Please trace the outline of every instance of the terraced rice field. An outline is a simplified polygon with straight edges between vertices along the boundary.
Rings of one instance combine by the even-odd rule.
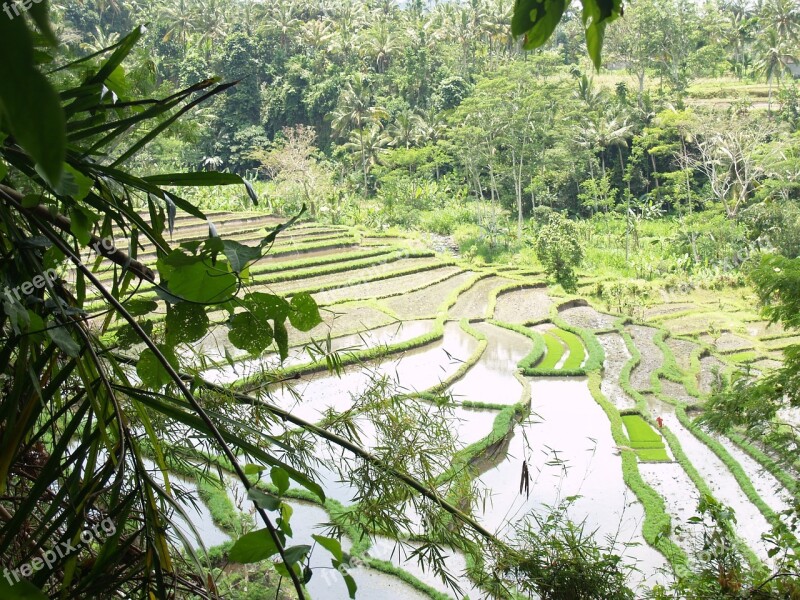
[[[500,536],[513,537],[519,521],[575,495],[568,514],[602,536],[608,535],[628,563],[639,567],[629,582],[636,588],[670,580],[675,553],[693,548],[691,518],[701,493],[708,493],[735,508],[744,543],[755,560],[769,561],[761,535],[791,498],[774,477],[763,473],[760,464],[729,438],[712,437],[698,428],[684,410],[700,410],[718,372],[746,359],[758,368],[773,368],[791,334],[760,321],[746,301],[728,303],[720,314],[720,299],[700,293],[669,296],[646,308],[644,322],[636,323],[592,305],[587,298],[556,298],[536,273],[480,268],[435,255],[410,239],[366,236],[345,228],[302,223],[278,238],[270,254],[255,267],[248,291],[267,291],[288,296],[309,290],[323,308],[323,323],[308,333],[290,330],[290,356],[282,364],[272,350],[254,357],[229,346],[223,312],[213,333],[181,353],[197,352],[203,378],[264,391],[271,401],[298,417],[339,431],[346,416],[360,429],[359,443],[376,451],[395,443],[375,420],[388,417],[374,409],[387,396],[441,417],[454,440],[452,456],[434,469],[444,486],[460,464],[484,493],[479,498],[452,496],[451,501],[470,508],[476,518]],[[365,559],[365,566],[353,570],[361,599],[461,597],[394,549],[394,542],[376,534],[371,541],[344,540],[344,547]],[[321,462],[319,478],[330,498],[324,505],[294,500],[293,544],[309,543],[309,537],[343,510],[358,510],[357,490],[338,473],[353,461],[312,443],[312,451]],[[279,220],[262,215],[216,213],[211,216],[220,235],[254,245]],[[303,349],[313,341],[340,355],[346,364],[341,375],[330,374]],[[307,589],[313,598],[346,598],[342,578],[315,576]],[[466,558],[452,551],[447,564],[471,599],[487,597],[466,572]],[[203,238],[209,227],[188,218],[177,220],[173,241]],[[219,540],[226,535],[206,512],[196,522],[206,540]],[[266,374],[279,368],[295,378],[264,388]],[[285,423],[252,421],[276,435],[285,432]],[[529,493],[519,493],[524,464],[529,475]],[[146,263],[155,261],[154,249],[145,247],[138,255]],[[148,316],[157,326],[164,313],[162,304]],[[153,287],[141,286],[141,297],[155,297]],[[445,404],[431,403],[430,392],[445,397]],[[424,537],[426,530],[420,523],[415,533]]]

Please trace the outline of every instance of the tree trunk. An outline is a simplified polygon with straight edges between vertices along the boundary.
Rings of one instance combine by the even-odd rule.
[[[364,199],[366,200],[368,197],[368,177],[366,157],[363,136],[363,129],[359,129],[359,137],[361,149],[362,161],[362,165],[364,180]]]

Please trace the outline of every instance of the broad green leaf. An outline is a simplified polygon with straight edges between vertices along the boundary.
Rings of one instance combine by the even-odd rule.
[[[339,560],[332,560],[332,565],[335,571],[339,571],[342,575],[347,587],[348,591],[349,597],[354,600],[356,596],[357,588],[356,582],[350,574],[345,570],[347,568],[342,568],[343,562]]]
[[[73,339],[68,330],[68,326],[56,326],[47,330],[47,334],[56,345],[71,358],[77,358],[80,354],[80,345]]]
[[[259,319],[253,314],[249,312],[243,312],[235,315],[229,322],[230,329],[228,336],[229,341],[236,347],[255,355],[260,353],[264,350],[272,343],[273,337],[273,333],[272,329],[267,321]]]
[[[281,321],[285,320],[291,311],[291,306],[287,301],[276,295],[260,292],[246,294],[243,300],[243,304],[253,313],[261,319],[265,319]]]
[[[357,585],[353,577],[348,573],[343,573],[343,578],[346,584],[348,590],[349,598],[355,600],[356,596],[357,589]]]
[[[223,251],[229,262],[233,271],[239,273],[246,267],[249,262],[256,260],[261,257],[261,249],[258,247],[251,247],[232,240],[223,240]]]
[[[142,339],[129,323],[125,323],[116,331],[116,342],[122,347],[128,347],[138,343],[143,343]],[[146,320],[144,321],[138,321],[138,325],[143,329],[147,336],[151,336],[153,331],[154,325],[153,321]]]
[[[25,208],[31,208],[35,207],[40,204],[41,200],[42,200],[42,196],[37,194],[26,194],[22,200],[22,206]]]
[[[246,534],[241,537],[234,543],[229,552],[229,560],[234,563],[247,564],[258,562],[266,559],[277,553],[278,549],[275,544],[267,529],[261,529]]]
[[[74,206],[69,212],[71,223],[71,230],[80,244],[85,246],[89,244],[94,225],[101,217],[80,206]]]
[[[165,368],[158,359],[152,350],[148,348],[143,351],[140,356],[136,366],[137,374],[141,380],[143,385],[154,390],[158,390],[172,381],[172,379]],[[158,348],[173,368],[177,369],[179,365],[173,350],[167,346],[159,345]]]
[[[218,261],[215,267],[195,259],[195,262],[171,268],[168,280],[168,291],[175,296],[187,301],[208,304],[219,303],[229,300],[235,293],[237,289],[237,280],[235,274],[225,271],[226,262]]]
[[[281,361],[285,360],[288,356],[288,346],[289,348],[288,332],[282,321],[274,321],[273,329],[274,333],[274,338],[277,344]]]
[[[28,330],[30,327],[30,314],[19,302],[14,299],[10,299],[9,296],[3,296],[3,311],[9,318],[9,320],[13,329],[16,334],[20,334],[24,330]]]
[[[0,106],[0,114],[18,142],[40,167],[50,185],[57,186],[61,180],[66,148],[65,119],[61,106],[60,98],[44,76],[36,68],[32,38],[24,18],[7,19],[3,14],[0,20]]]
[[[290,577],[290,574],[287,565],[282,562],[276,562],[274,566],[278,574],[284,577]],[[299,564],[295,563],[290,565],[295,574],[301,579],[303,578],[302,570]]]
[[[21,579],[13,585],[9,584],[7,577],[0,577],[0,598],[7,600],[48,600],[48,596],[38,588],[25,579]]]
[[[303,560],[311,549],[310,545],[297,545],[285,549],[284,552],[286,564],[293,565]]]
[[[143,316],[154,312],[158,307],[158,303],[153,300],[134,298],[124,303],[124,306],[129,313],[133,316]]]
[[[287,535],[291,537],[293,534],[292,529],[290,523],[294,510],[290,504],[286,503],[282,503],[280,509],[281,515],[277,522],[281,530]]]
[[[244,473],[248,475],[260,473],[267,469],[265,466],[259,465],[249,463],[244,466]]]
[[[253,487],[247,491],[248,498],[254,502],[261,508],[271,511],[279,510],[281,506],[281,500],[275,496],[267,493],[257,488]]]
[[[544,44],[550,37],[561,19],[567,4],[566,0],[516,0],[511,25],[511,29],[514,36],[525,35],[524,46],[527,50],[536,48]]]
[[[312,538],[324,548],[338,561],[343,561],[343,554],[340,541],[336,539],[315,534],[312,534]]]
[[[273,467],[270,472],[270,475],[273,483],[278,489],[279,495],[283,495],[289,489],[290,483],[290,479],[288,473],[284,470],[278,467]]]
[[[59,188],[63,188],[65,182],[68,181],[74,186],[74,191],[70,191],[68,195],[72,196],[76,200],[81,200],[85,199],[94,185],[94,181],[65,162],[64,167],[64,175],[62,178],[62,182]],[[60,189],[56,190],[61,193]]]
[[[171,304],[167,306],[167,314],[165,318],[167,342],[171,344],[190,343],[200,339],[207,334],[210,323],[205,308],[200,305],[183,302],[178,304]]]
[[[311,330],[322,322],[317,304],[309,293],[301,293],[293,296],[290,303],[292,309],[289,313],[289,319],[292,325],[299,330],[305,332]]]
[[[596,68],[600,69],[602,47],[606,25],[620,16],[622,12],[621,0],[583,0],[582,20],[584,25],[588,52]]]

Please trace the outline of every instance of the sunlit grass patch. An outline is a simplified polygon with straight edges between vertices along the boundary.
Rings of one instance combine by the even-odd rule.
[[[635,451],[640,460],[651,461],[669,461],[670,459],[666,451],[663,440],[659,434],[639,415],[622,415],[622,420],[627,431],[630,441],[630,445]]]
[[[569,350],[569,354],[562,368],[567,370],[580,368],[584,361],[585,357],[585,350],[582,342],[579,336],[569,331],[559,329],[555,329],[551,332],[566,343]]]

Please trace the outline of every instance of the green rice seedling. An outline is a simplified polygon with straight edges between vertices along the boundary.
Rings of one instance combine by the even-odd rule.
[[[630,441],[630,445],[635,451],[639,460],[656,461],[666,461],[670,460],[665,448],[663,438],[639,415],[626,415],[621,417],[627,431]]]
[[[537,365],[536,369],[541,369],[552,370],[560,360],[564,353],[564,346],[559,338],[554,335],[549,331],[546,331],[543,336],[546,347],[546,353],[541,362]]]
[[[585,357],[585,350],[581,339],[575,333],[561,329],[553,329],[552,334],[560,338],[567,346],[569,350],[569,354],[562,368],[566,370],[572,370],[580,368],[584,361]]]

